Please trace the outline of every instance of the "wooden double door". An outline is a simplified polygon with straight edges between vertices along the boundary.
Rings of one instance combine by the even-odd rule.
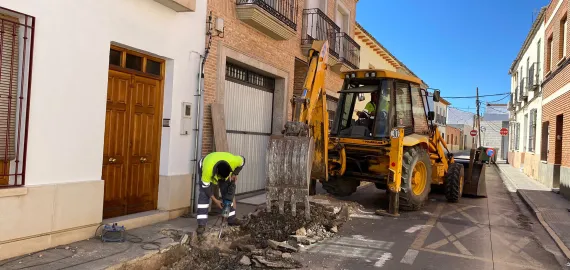
[[[103,159],[102,178],[105,182],[103,218],[108,218],[146,211],[157,209],[158,185],[158,174],[160,135],[160,121],[162,106],[162,89],[160,80],[137,75],[126,71],[109,70],[107,97]]]

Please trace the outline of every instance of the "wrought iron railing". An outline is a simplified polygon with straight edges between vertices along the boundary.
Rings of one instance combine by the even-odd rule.
[[[535,81],[535,65],[534,63],[529,67],[528,76],[528,81],[527,79],[528,84],[528,88],[531,89],[533,88]]]
[[[527,95],[526,89],[525,87],[527,86],[525,82],[526,81],[528,80],[525,78],[521,78],[520,84],[519,87],[519,91],[520,91],[519,95],[521,98],[525,98]]]
[[[25,185],[26,160],[27,152],[28,118],[30,101],[34,45],[35,17],[12,10],[0,7],[0,188]]]
[[[340,44],[339,35],[340,31],[340,27],[335,24],[322,10],[314,8],[316,9],[303,9],[303,24],[301,41],[302,45],[310,45],[315,40],[329,40],[329,54],[339,59]]]
[[[355,41],[346,33],[339,33],[340,47],[340,60],[348,65],[354,69],[358,68],[360,60],[360,45]]]
[[[236,0],[236,5],[256,5],[260,7],[296,31],[297,24],[298,0]]]

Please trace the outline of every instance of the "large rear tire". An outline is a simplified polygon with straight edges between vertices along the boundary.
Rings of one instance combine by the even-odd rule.
[[[445,196],[448,202],[454,203],[458,202],[462,195],[463,188],[464,182],[464,165],[456,163],[449,164],[448,171],[446,176],[445,185]]]
[[[341,197],[348,196],[356,192],[357,188],[361,183],[357,181],[343,180],[342,178],[334,177],[330,177],[328,181],[323,181],[322,186],[328,193],[334,196]]]
[[[427,199],[431,189],[431,182],[432,168],[429,156],[426,150],[418,146],[412,147],[405,147],[402,164],[402,177],[401,190],[399,194],[399,208],[403,210],[412,211],[421,209]]]

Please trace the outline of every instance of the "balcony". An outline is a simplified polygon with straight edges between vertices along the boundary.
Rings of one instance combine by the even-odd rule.
[[[519,91],[520,91],[519,95],[521,99],[526,99],[528,97],[527,84],[525,83],[527,80],[527,78],[522,78],[520,81]]]
[[[340,46],[338,36],[340,32],[340,27],[335,24],[326,14],[319,9],[303,9],[303,24],[301,40],[301,46],[304,54],[307,56],[314,40],[329,40],[329,54],[333,57],[329,57],[329,64],[333,65],[338,62],[340,54]]]
[[[360,63],[360,46],[346,33],[340,32],[340,27],[320,9],[305,9],[303,12],[303,24],[301,40],[301,48],[305,56],[308,56],[309,50],[312,46],[314,40],[328,40],[329,44],[329,58],[328,63],[334,72],[340,72],[353,69],[357,69]]]
[[[357,69],[360,63],[360,47],[348,34],[344,33],[339,33],[340,49],[340,61],[352,69]]]
[[[533,91],[537,90],[539,88],[540,80],[539,82],[540,67],[540,63],[538,62],[534,62],[529,68],[528,86],[527,90]]]
[[[274,39],[279,40],[285,40],[289,39],[295,35],[297,26],[297,22],[298,0],[236,0],[237,17],[242,21]]]
[[[154,0],[157,2],[177,12],[192,12],[196,11],[196,0]]]

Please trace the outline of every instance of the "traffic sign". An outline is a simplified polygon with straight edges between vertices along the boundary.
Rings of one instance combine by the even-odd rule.
[[[477,131],[475,130],[471,130],[470,133],[471,136],[475,137],[477,135]]]
[[[486,152],[486,153],[489,157],[493,157],[494,153],[495,153],[494,149],[490,148],[488,148]]]
[[[509,135],[508,134],[508,130],[507,128],[503,128],[500,130],[500,134],[503,136]]]

